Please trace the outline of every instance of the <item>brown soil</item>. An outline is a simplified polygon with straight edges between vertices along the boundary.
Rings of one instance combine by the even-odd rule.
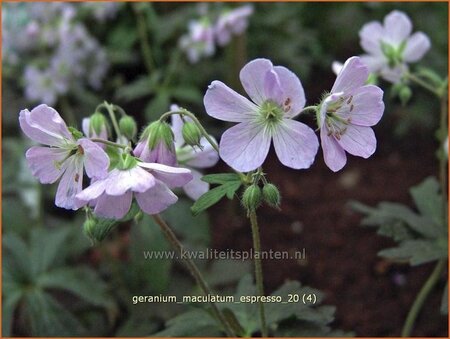
[[[393,264],[377,256],[379,250],[393,246],[395,242],[376,234],[375,229],[360,227],[361,215],[352,211],[348,206],[349,200],[357,200],[373,206],[384,200],[412,204],[408,191],[410,187],[419,183],[426,177],[437,173],[433,141],[413,140],[415,145],[403,138],[399,145],[394,142],[385,143],[393,149],[382,148],[372,157],[366,160],[350,156],[344,170],[335,174],[324,165],[321,152],[318,154],[314,165],[308,171],[293,171],[281,165],[272,150],[264,166],[270,180],[278,186],[283,196],[281,213],[265,206],[258,211],[261,228],[262,248],[268,250],[297,250],[305,248],[307,260],[265,261],[263,265],[267,292],[271,292],[287,279],[295,279],[326,292],[325,303],[337,306],[336,318],[333,327],[354,332],[356,336],[399,336],[406,315],[417,293],[433,268],[433,264],[412,268],[407,265]],[[236,204],[225,201],[214,207],[211,212],[215,248],[243,250],[251,248],[251,236],[249,223]],[[430,296],[416,324],[413,336],[448,336],[447,319],[439,314],[440,301],[445,282],[443,277],[438,287]],[[213,172],[226,171],[226,167],[221,164]],[[404,145],[402,153],[396,150]],[[378,144],[384,142],[382,135]]]

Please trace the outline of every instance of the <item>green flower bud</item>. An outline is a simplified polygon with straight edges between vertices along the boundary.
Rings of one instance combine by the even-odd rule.
[[[400,89],[399,93],[399,97],[401,102],[403,106],[407,104],[411,98],[412,97],[412,93],[411,89],[407,86],[404,86]]]
[[[97,218],[93,216],[89,216],[86,220],[83,225],[83,231],[86,236],[91,240],[93,244],[100,242],[105,239],[105,238],[117,224],[117,221],[110,219]]]
[[[104,130],[109,131],[109,126],[106,118],[103,114],[99,112],[95,112],[90,118],[89,123],[89,133],[92,134],[96,134],[98,137]]]
[[[278,188],[274,185],[270,183],[264,185],[262,192],[264,201],[270,205],[270,206],[278,208],[280,204],[280,194]]]
[[[137,126],[136,122],[133,117],[129,116],[130,115],[125,115],[124,117],[123,115],[119,121],[119,128],[121,133],[128,139],[134,139],[137,134]]]
[[[144,131],[141,136],[141,140],[148,139],[148,147],[152,150],[162,141],[165,143],[168,149],[173,149],[174,136],[170,125],[165,122],[162,122],[158,120],[150,124]]]
[[[261,204],[262,198],[262,194],[261,190],[259,186],[254,184],[246,188],[242,197],[242,203],[245,208],[250,211],[251,210],[256,210],[259,206]]]
[[[196,146],[200,144],[200,140],[202,136],[201,132],[197,125],[193,122],[185,122],[182,128],[182,133],[184,140],[188,145],[192,146]]]

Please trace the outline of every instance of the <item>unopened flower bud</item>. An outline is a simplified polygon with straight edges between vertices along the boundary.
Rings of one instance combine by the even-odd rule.
[[[90,118],[89,123],[89,134],[98,136],[100,135],[109,129],[108,123],[106,118],[103,114],[99,112],[95,112]]]
[[[89,216],[86,220],[83,225],[83,231],[86,236],[93,242],[91,243],[97,243],[102,241],[110,232],[117,224],[116,220],[97,218],[94,216]]]
[[[185,122],[182,128],[182,134],[183,138],[186,143],[187,144],[191,146],[196,146],[200,144],[200,140],[202,135],[201,132],[198,127],[194,122]]]
[[[137,134],[137,126],[136,122],[133,117],[129,116],[130,115],[125,115],[124,117],[123,115],[119,121],[119,128],[121,133],[128,139],[134,139]]]
[[[256,210],[259,206],[261,204],[262,198],[262,193],[260,187],[257,185],[252,185],[248,187],[247,187],[242,197],[242,202],[244,207],[248,210]]]
[[[278,188],[274,185],[270,183],[264,185],[262,192],[264,201],[270,205],[270,206],[278,208],[280,204],[280,194]]]
[[[406,85],[402,87],[399,92],[399,97],[402,104],[402,105],[406,105],[408,103],[412,96],[412,92],[410,88]]]
[[[148,146],[152,151],[160,142],[164,142],[168,148],[173,148],[174,136],[170,125],[165,122],[155,121],[148,126],[144,131],[142,139],[148,139]]]

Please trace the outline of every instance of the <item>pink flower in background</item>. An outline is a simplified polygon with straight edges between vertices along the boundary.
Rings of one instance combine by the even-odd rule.
[[[106,176],[109,165],[109,159],[107,155],[98,145],[86,138],[76,140],[57,111],[47,105],[43,104],[34,108],[31,112],[26,109],[20,112],[19,120],[22,131],[31,139],[49,147],[35,146],[30,148],[26,153],[26,158],[33,175],[43,184],[53,183],[61,178],[56,195],[55,204],[59,207],[70,209],[77,209],[74,204],[74,196],[82,190],[83,174],[84,168],[89,178],[102,178]]]
[[[206,17],[202,20],[192,21],[189,24],[189,32],[185,35],[180,38],[179,44],[181,49],[186,53],[188,60],[192,63],[196,63],[203,57],[207,57],[211,56],[215,53],[214,30],[209,21]]]
[[[172,115],[172,129],[175,139],[175,146],[178,164],[187,168],[190,169],[193,176],[193,180],[183,186],[185,193],[194,200],[197,200],[198,198],[209,190],[209,184],[201,180],[202,173],[196,170],[197,169],[212,167],[218,162],[219,158],[218,154],[203,136],[200,140],[201,148],[195,150],[192,146],[186,145],[182,134],[183,120],[179,115]],[[172,111],[179,109],[175,104],[171,108]],[[190,122],[192,120],[188,117],[184,117],[186,122]]]
[[[218,45],[223,46],[229,43],[233,35],[239,35],[243,33],[247,28],[248,24],[248,19],[253,13],[253,5],[244,5],[232,10],[226,11],[220,15],[215,26],[215,34]]]
[[[176,159],[175,148],[173,142],[174,141],[168,142],[162,138],[158,142],[152,150],[150,144],[151,132],[144,131],[143,135],[140,140],[137,144],[133,151],[133,154],[144,162],[164,164],[170,166],[176,166]]]
[[[373,21],[368,23],[363,26],[359,33],[361,45],[367,54],[362,56],[362,60],[369,68],[370,72],[378,73],[386,80],[395,83],[399,82],[404,74],[408,69],[407,64],[419,61],[429,49],[431,45],[429,38],[423,32],[417,32],[411,35],[412,29],[412,24],[409,18],[405,13],[394,10],[385,17],[383,24],[377,21]]]
[[[133,197],[135,197],[138,204],[143,211],[148,214],[156,214],[164,210],[176,202],[178,198],[169,188],[180,187],[193,179],[189,169],[170,167],[162,164],[138,162],[134,159],[134,165],[129,168],[125,169],[116,168],[109,172],[106,178],[98,180],[76,195],[76,201],[77,207],[88,205],[94,206],[94,213],[101,217],[117,219],[123,218],[130,209]]]
[[[376,151],[376,140],[375,135],[371,127],[379,122],[384,111],[383,92],[379,87],[372,85],[365,85],[369,72],[366,66],[359,57],[352,57],[346,61],[339,74],[330,93],[321,104],[319,124],[320,134],[325,162],[329,168],[335,172],[343,168],[346,163],[346,152],[356,156],[368,158]]]
[[[239,123],[223,133],[220,143],[220,157],[229,165],[236,170],[243,172],[251,171],[262,165],[268,153],[272,140],[278,157],[284,165],[296,169],[309,168],[313,162],[318,149],[318,140],[313,130],[303,123],[293,120],[301,111],[305,104],[305,97],[303,88],[297,76],[285,67],[272,65],[271,61],[266,59],[256,59],[244,66],[240,73],[240,79],[245,90],[253,102],[240,95],[219,81],[213,81],[205,94],[204,103],[207,113],[211,116],[220,120]]]

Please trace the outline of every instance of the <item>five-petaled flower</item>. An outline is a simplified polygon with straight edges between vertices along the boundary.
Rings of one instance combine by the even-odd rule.
[[[229,165],[236,170],[243,172],[252,171],[262,165],[268,154],[272,139],[277,156],[284,165],[296,169],[302,169],[309,168],[313,162],[318,149],[318,140],[313,130],[304,124],[292,119],[301,112],[305,104],[305,97],[302,85],[297,76],[285,67],[275,66],[267,59],[256,59],[245,65],[240,73],[240,79],[245,90],[253,102],[240,95],[219,81],[213,81],[205,94],[204,103],[207,113],[217,119],[240,123],[223,133],[220,143],[220,156]]]
[[[83,174],[83,168],[90,178],[102,178],[106,176],[109,165],[109,158],[100,146],[86,138],[76,139],[70,131],[57,111],[47,105],[43,104],[34,108],[31,112],[27,109],[20,111],[19,121],[22,130],[30,139],[50,147],[32,146],[26,153],[26,158],[33,175],[43,184],[55,183],[61,177],[56,195],[55,204],[59,207],[70,209],[77,209],[74,203],[74,196],[82,190]]]
[[[76,203],[78,207],[89,205],[94,207],[94,213],[101,217],[117,219],[123,218],[129,210],[134,196],[141,210],[148,214],[156,214],[164,210],[176,202],[178,198],[169,188],[180,187],[193,179],[189,169],[171,167],[162,164],[141,162],[130,155],[126,155],[124,163],[127,165],[116,168],[109,172],[106,178],[94,182],[88,187],[76,195]]]
[[[371,126],[377,124],[381,118],[384,111],[383,92],[379,87],[372,85],[365,85],[369,72],[366,66],[359,57],[352,57],[346,61],[339,74],[329,95],[325,97],[319,108],[318,121],[323,152],[325,162],[330,169],[336,172],[343,168],[346,163],[346,156],[345,151],[353,155],[368,158],[376,151],[376,138]]]
[[[368,54],[362,56],[362,60],[369,68],[371,72],[379,74],[386,80],[395,83],[399,82],[404,74],[408,69],[407,64],[419,61],[429,49],[431,45],[429,38],[422,32],[417,32],[411,35],[412,28],[412,24],[408,16],[402,12],[394,10],[385,17],[383,25],[377,21],[373,21],[368,23],[363,26],[359,33],[361,46]]]

